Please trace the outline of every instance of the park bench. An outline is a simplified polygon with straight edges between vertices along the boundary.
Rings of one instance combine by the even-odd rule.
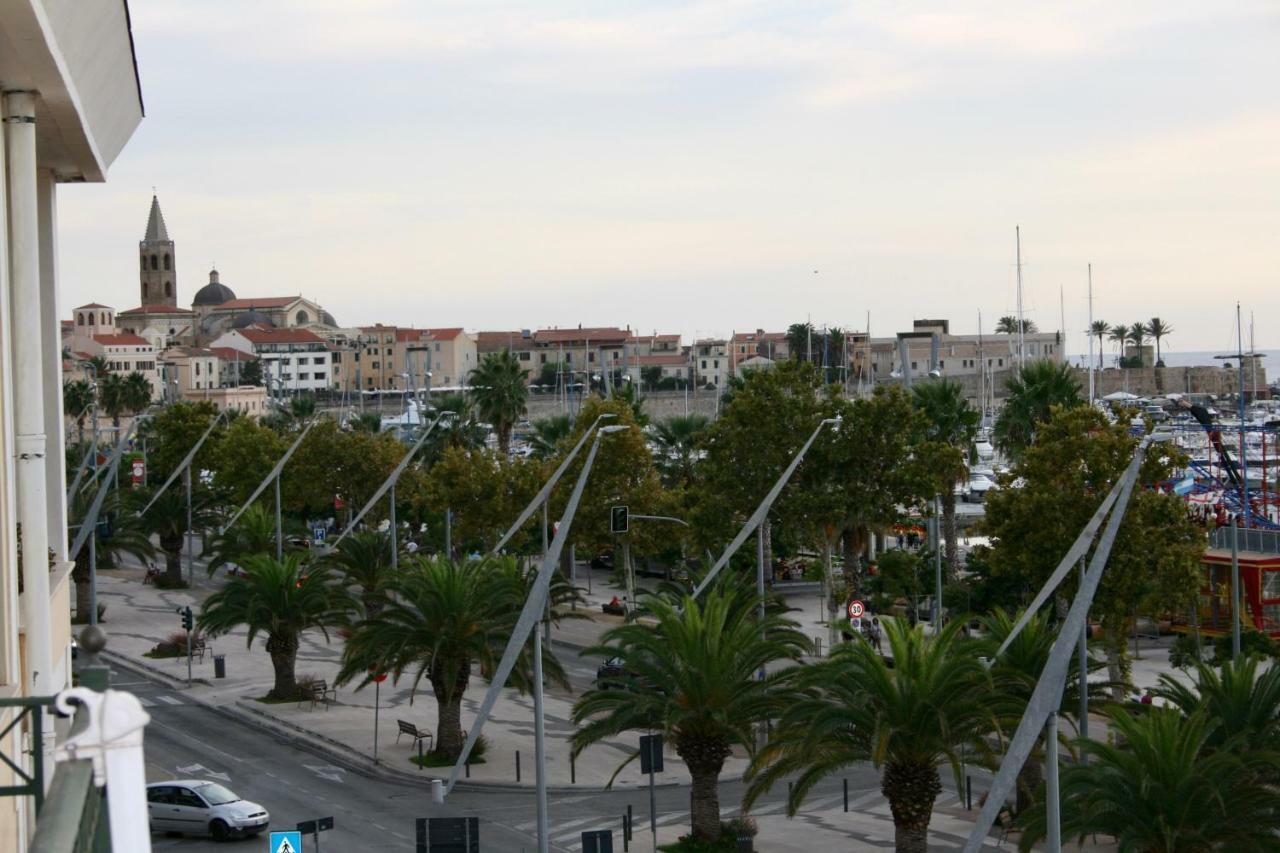
[[[206,653],[212,653],[208,647],[206,639],[202,636],[196,636],[191,639],[191,655],[203,662],[203,658]]]
[[[430,731],[419,730],[414,724],[403,720],[397,720],[398,727],[397,744],[402,735],[407,735],[414,739],[415,743],[425,740],[427,744],[428,751],[432,750],[433,736]]]
[[[156,566],[149,566],[145,573],[143,581],[144,584],[154,584],[156,580],[160,577],[161,572]]]
[[[299,707],[303,701],[309,700],[312,710],[317,703],[323,703],[327,711],[331,702],[336,702],[336,688],[329,686],[326,680],[321,679],[311,682],[308,693],[302,695],[299,700]]]

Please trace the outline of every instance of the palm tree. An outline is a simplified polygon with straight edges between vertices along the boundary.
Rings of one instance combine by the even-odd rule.
[[[1129,331],[1128,327],[1122,324],[1118,324],[1110,328],[1108,335],[1108,339],[1117,346],[1121,358],[1123,358],[1124,351],[1124,347],[1128,340]]]
[[[1159,684],[1152,694],[1164,699],[1188,716],[1201,710],[1221,724],[1207,737],[1206,746],[1212,749],[1222,749],[1232,742],[1247,750],[1280,751],[1280,667],[1272,666],[1259,677],[1258,670],[1261,659],[1255,656],[1243,656],[1239,660],[1226,662],[1220,670],[1205,663],[1197,663],[1197,683],[1194,688],[1167,675],[1161,675]]]
[[[267,698],[285,701],[297,698],[295,667],[301,634],[309,629],[319,629],[328,641],[328,628],[344,625],[355,603],[347,590],[333,578],[328,567],[321,565],[304,566],[297,555],[286,555],[283,561],[259,554],[243,561],[244,574],[232,577],[225,587],[205,600],[199,619],[199,626],[213,638],[240,626],[248,628],[248,645],[260,634],[266,635],[265,648],[271,657],[275,682]]]
[[[1065,765],[1060,775],[1062,835],[1083,841],[1087,835],[1112,835],[1120,850],[1167,853],[1195,853],[1225,850],[1275,850],[1280,817],[1275,789],[1257,782],[1280,767],[1280,756],[1270,751],[1213,750],[1207,747],[1219,723],[1200,710],[1186,717],[1177,710],[1157,708],[1135,718],[1126,708],[1114,707],[1107,711],[1112,732],[1123,747],[1087,740],[1079,741],[1080,750],[1090,757],[1089,763]],[[1025,852],[1046,835],[1046,815],[1042,793],[1036,808],[1023,814],[1020,824],[1025,831],[1018,845]]]
[[[812,340],[815,330],[810,322],[790,324],[786,333],[791,360],[804,362],[812,360]]]
[[[314,416],[317,408],[315,396],[309,394],[301,394],[291,398],[288,403],[288,413],[293,420],[300,423],[304,422]]]
[[[512,558],[501,558],[456,562],[444,557],[434,558],[420,557],[403,565],[401,575],[388,583],[391,599],[375,618],[359,621],[347,645],[338,684],[359,680],[358,688],[370,683],[369,670],[388,672],[396,682],[407,672],[412,673],[412,686],[415,692],[424,678],[430,683],[438,707],[434,754],[445,760],[455,761],[465,743],[461,723],[461,701],[469,685],[473,664],[486,679],[493,674],[513,630],[529,588],[529,581]],[[511,674],[512,686],[523,691],[532,684],[532,645],[527,643]],[[544,649],[543,668],[546,679],[568,686],[562,667],[549,650]],[[563,581],[552,584],[552,605],[574,596]]]
[[[1143,366],[1142,348],[1149,336],[1145,323],[1138,322],[1129,327],[1128,340],[1133,344],[1137,351],[1138,366]]]
[[[1103,369],[1103,358],[1104,340],[1110,331],[1110,326],[1104,321],[1098,320],[1092,322],[1089,330],[1091,337],[1097,337],[1099,346],[1098,359],[1098,366],[1099,370]]]
[[[647,386],[649,391],[654,391],[663,378],[663,369],[661,365],[645,365],[640,368],[640,373],[642,385]]]
[[[947,454],[954,463],[939,472],[939,494],[942,506],[942,519],[949,571],[952,577],[956,577],[960,569],[957,539],[954,484],[967,475],[968,469],[966,462],[976,435],[981,414],[969,405],[962,386],[958,383],[943,379],[936,381],[913,385],[912,389],[914,406],[924,414],[927,422],[926,438],[959,452],[955,454]]]
[[[1057,630],[1044,610],[1035,614],[1002,653],[996,653],[1010,635],[1021,613],[1012,614],[999,608],[981,619],[984,630],[978,644],[982,656],[990,662],[993,684],[992,705],[1007,736],[1011,737],[1026,709],[1042,672],[1047,664],[1052,646],[1057,637]],[[1033,756],[1028,759],[1018,777],[1017,809],[1022,810],[1029,805],[1040,783],[1042,762]],[[1076,719],[1079,711],[1078,658],[1072,656],[1058,712],[1063,718]],[[1089,681],[1089,696],[1104,702],[1108,697],[1108,683]],[[1106,666],[1104,661],[1089,657],[1086,665],[1090,674]]]
[[[471,394],[480,418],[490,424],[496,433],[499,449],[504,455],[509,452],[510,438],[514,425],[526,414],[528,393],[522,367],[510,350],[504,348],[501,352],[488,354],[470,374]]]
[[[127,554],[143,561],[153,555],[154,549],[146,532],[133,509],[126,504],[118,490],[108,494],[99,512],[99,521],[93,534],[97,568],[111,568],[118,557]],[[90,542],[87,538],[79,552],[73,555],[72,580],[75,586],[76,615],[79,620],[87,621],[90,613]],[[87,515],[96,496],[95,490],[82,490],[71,498],[68,505],[68,529],[77,532]]]
[[[1000,318],[997,322],[995,329],[995,334],[1017,334],[1019,330],[1019,321],[1015,316],[1007,315]],[[1037,331],[1036,324],[1030,320],[1024,319],[1021,323],[1022,331],[1026,334],[1031,334]]]
[[[100,407],[105,414],[112,418],[113,427],[119,428],[122,415],[129,410],[128,403],[128,394],[123,377],[115,373],[108,372],[98,376],[98,398]]]
[[[82,445],[85,440],[84,434],[86,417],[94,402],[94,392],[90,383],[84,380],[64,381],[63,390],[64,414],[74,419],[78,432],[78,440]]]
[[[672,417],[653,425],[652,438],[655,445],[655,463],[669,486],[680,485],[689,486],[695,481],[696,465],[699,455],[697,444],[709,426],[710,419],[704,415],[693,414]]]
[[[182,572],[182,551],[188,527],[188,505],[184,491],[177,488],[170,488],[159,495],[140,519],[143,529],[157,537],[160,550],[164,553],[166,566],[165,581],[177,587],[184,584]],[[197,493],[193,498],[191,510],[191,523],[193,531],[211,527],[217,519],[210,509],[205,495]],[[133,497],[139,510],[146,505],[152,493],[143,491],[133,492]]]
[[[1070,408],[1081,404],[1080,387],[1069,366],[1044,359],[1025,364],[1006,384],[1008,394],[1003,408],[997,418],[994,430],[995,443],[1004,452],[1015,458],[1033,441],[1035,428],[1049,420],[1055,407]]]
[[[569,415],[554,415],[532,422],[533,432],[529,440],[533,457],[540,459],[547,459],[553,457],[558,451],[560,442],[574,432],[574,421]]]
[[[144,410],[151,404],[154,394],[153,388],[149,378],[134,370],[124,377],[123,398],[124,408],[131,414],[135,415]]]
[[[869,761],[882,770],[881,789],[888,800],[895,827],[895,850],[911,853],[925,853],[933,805],[941,790],[939,767],[949,763],[961,785],[961,750],[996,727],[990,703],[991,680],[972,643],[960,637],[961,621],[951,622],[938,636],[926,636],[922,625],[912,628],[896,620],[884,618],[883,622],[893,667],[869,643],[859,640],[838,645],[827,660],[789,671],[803,697],[790,702],[768,745],[757,755],[749,770],[746,808],[781,778],[796,773],[787,809],[793,816],[811,789],[822,779],[842,769]]]
[[[1163,338],[1167,337],[1173,332],[1173,328],[1158,317],[1153,317],[1146,325],[1146,332],[1154,340],[1156,348],[1156,367],[1164,367],[1163,361],[1161,355],[1161,342]]]
[[[326,557],[326,562],[338,571],[349,585],[359,587],[359,597],[365,618],[373,619],[386,604],[388,592],[395,577],[391,565],[390,556],[391,540],[389,534],[370,530],[352,533],[337,545],[337,549]]]
[[[600,645],[582,653],[623,658],[627,672],[618,689],[590,688],[575,705],[572,718],[580,727],[573,740],[574,752],[627,731],[662,731],[686,764],[691,778],[691,826],[693,837],[712,842],[720,839],[719,775],[734,745],[754,753],[757,725],[782,714],[791,697],[783,685],[788,669],[778,670],[762,681],[756,675],[764,666],[779,661],[797,661],[810,650],[810,641],[779,607],[769,607],[763,621],[756,618],[756,597],[724,585],[698,599],[651,596],[645,602],[653,621],[631,623],[608,630]]]
[[[275,554],[277,532],[274,513],[261,504],[253,504],[243,513],[234,526],[219,532],[209,542],[210,557],[207,568],[210,577],[220,567],[230,564],[238,565],[250,556]],[[286,529],[291,526],[291,522],[285,522]],[[290,547],[286,542],[284,549],[288,551]]]
[[[630,407],[636,424],[642,428],[648,424],[649,418],[643,411],[645,398],[640,395],[634,383],[626,382],[614,387],[610,396],[611,400],[619,400],[627,403]]]

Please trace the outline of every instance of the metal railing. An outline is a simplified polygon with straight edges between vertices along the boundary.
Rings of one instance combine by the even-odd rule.
[[[95,786],[93,764],[90,760],[77,760],[60,763],[56,771],[28,853],[111,853],[112,847],[104,790]]]
[[[0,796],[34,796],[36,815],[40,814],[44,804],[44,759],[40,745],[43,741],[44,709],[53,705],[55,697],[16,697],[12,698],[0,698],[0,708],[19,708],[11,720],[0,729],[0,743],[13,734],[12,743],[20,744],[22,740],[20,725],[24,720],[30,720],[30,737],[31,749],[24,750],[32,759],[30,772],[24,769],[19,755],[10,756],[0,751],[0,759],[22,783],[13,785],[0,786]]]
[[[1280,554],[1280,531],[1251,528],[1236,530],[1239,551],[1269,554]],[[1221,527],[1210,531],[1210,546],[1216,549],[1230,550],[1232,546],[1232,529],[1228,527]]]

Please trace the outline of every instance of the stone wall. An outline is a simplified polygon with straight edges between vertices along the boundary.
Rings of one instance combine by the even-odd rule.
[[[1126,369],[1111,367],[1095,373],[1096,395],[1103,396],[1119,390],[1144,396],[1154,396],[1172,393],[1207,393],[1221,397],[1237,393],[1238,373],[1233,362],[1231,370],[1217,365],[1206,366]],[[1267,382],[1265,367],[1259,365],[1256,369],[1256,384],[1261,394],[1266,394]],[[1246,390],[1252,390],[1255,377],[1254,369],[1246,365]],[[1085,369],[1075,369],[1075,373],[1082,387],[1087,387],[1088,378]]]

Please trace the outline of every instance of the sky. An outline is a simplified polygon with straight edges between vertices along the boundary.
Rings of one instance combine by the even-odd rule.
[[[1070,350],[1083,351],[1088,317],[1087,264],[1093,264],[1094,319],[1131,323],[1157,316],[1173,326],[1169,351],[1234,349],[1235,302],[1255,317],[1258,348],[1280,345],[1280,7],[1273,0],[941,3],[835,0],[598,2],[463,0],[130,0],[146,117],[103,184],[65,186],[59,208],[64,311],[95,299],[122,309],[137,305],[137,252],[154,186],[176,247],[180,304],[188,304],[213,263],[239,297],[301,294],[322,303],[344,325],[389,324],[497,329],[612,325],[704,337],[806,321],[890,335],[919,318],[949,318],[953,332],[971,333],[1016,310],[1015,226],[1021,229],[1025,315],[1044,330],[1066,327]]]

